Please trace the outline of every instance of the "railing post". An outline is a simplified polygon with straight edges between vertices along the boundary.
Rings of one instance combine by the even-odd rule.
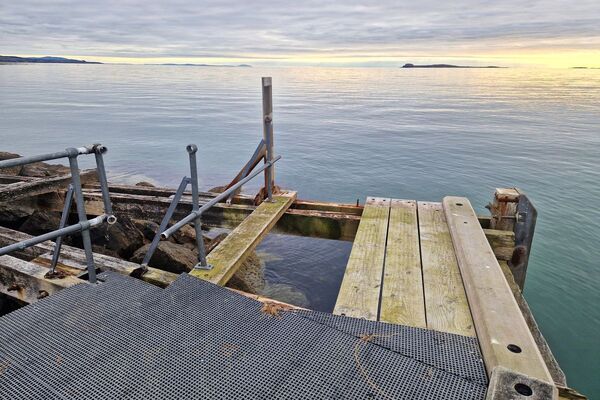
[[[79,221],[82,223],[87,221],[87,217],[84,202],[77,158],[78,154],[78,150],[74,148],[68,148],[67,150],[72,178],[72,182],[74,191],[77,209]],[[86,261],[88,273],[88,279],[90,283],[96,283],[96,275],[90,233],[88,229],[83,229],[81,232],[84,249],[86,257]]]
[[[263,113],[263,139],[266,145],[266,152],[265,163],[271,162],[273,158],[273,128],[272,89],[272,81],[271,77],[262,77],[262,91]],[[274,180],[275,174],[274,165],[272,165],[265,170],[265,188],[267,191],[267,195],[268,201],[272,201],[272,194],[274,187]]]
[[[197,163],[196,159],[197,145],[191,144],[185,147],[189,154],[191,184],[192,186],[192,212],[199,212],[199,191],[198,184]],[[193,220],[196,235],[196,239],[198,251],[198,259],[199,263],[194,268],[206,269],[210,269],[213,267],[207,263],[202,231],[201,226],[201,217],[199,216]]]

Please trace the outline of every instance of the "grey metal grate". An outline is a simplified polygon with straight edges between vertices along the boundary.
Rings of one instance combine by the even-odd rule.
[[[209,283],[184,275],[166,289],[160,289],[131,278],[106,273],[99,276],[106,282],[96,285],[78,285],[8,315],[0,319],[0,399],[85,399],[183,399],[187,398],[308,399],[324,398],[333,399],[484,399],[487,383],[476,341],[470,338],[305,311],[280,313],[280,318],[262,313],[260,303]],[[359,338],[364,333],[387,335],[366,341]]]

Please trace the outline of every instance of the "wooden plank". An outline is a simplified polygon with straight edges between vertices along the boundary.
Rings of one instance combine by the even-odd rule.
[[[57,269],[68,274],[76,275],[85,274],[87,268],[84,250],[63,244],[61,249],[61,253]],[[94,260],[96,267],[106,271],[111,271],[127,275],[135,274],[141,265],[98,253],[94,253]],[[51,258],[50,252],[54,249],[54,242],[48,241],[33,246],[16,253],[10,253],[26,259],[32,260],[37,264],[44,267],[50,266]],[[154,268],[148,268],[148,271],[141,276],[140,279],[158,286],[165,287],[176,279],[178,275],[173,273]],[[0,247],[1,247],[32,238],[31,235],[0,226]]]
[[[71,175],[64,175],[60,176],[34,179],[36,180],[18,182],[4,185],[0,185],[0,202],[5,201],[13,201],[25,197],[29,197],[55,191],[62,188],[66,188],[71,181]],[[90,181],[96,178],[96,170],[87,170],[81,171],[80,175],[82,182]]]
[[[503,367],[516,372],[551,383],[553,382],[552,378],[501,269],[486,238],[468,199],[459,197],[445,197],[443,201],[444,210],[450,231],[475,327],[489,376],[496,367]]]
[[[392,199],[391,201],[383,277],[383,283],[381,294],[379,320],[384,322],[426,328],[426,318],[419,244],[419,231],[417,213],[417,203],[413,200],[402,200]]]
[[[513,254],[515,247],[515,236],[514,232],[510,231],[490,229],[484,229],[484,233],[497,259],[500,260],[506,261],[510,260]]]
[[[50,269],[8,255],[0,256],[0,292],[24,302],[29,303],[33,303],[64,288],[86,282],[73,276],[66,276],[60,279],[48,279],[44,276]]]
[[[28,182],[33,181],[40,178],[22,176],[16,175],[0,174],[0,184],[4,185],[9,184],[21,182]]]
[[[353,213],[348,214],[343,211],[325,211],[305,209],[293,209],[289,208],[271,231],[279,233],[349,241],[354,239],[360,220],[360,216]],[[133,218],[160,221],[164,215],[170,203],[168,199],[164,197],[116,193],[111,193],[111,199],[115,215]],[[249,215],[255,210],[257,206],[218,203],[203,214],[203,225],[215,227],[234,229]],[[59,193],[52,193],[29,199],[23,199],[25,206],[45,211],[61,211],[64,200],[63,195]],[[87,189],[83,193],[87,213],[91,216],[97,216],[103,212],[103,204],[100,192]],[[176,209],[173,219],[178,220],[189,214],[192,206],[190,202],[181,202]],[[335,209],[335,205],[330,208]]]
[[[560,367],[542,333],[540,330],[532,312],[529,307],[527,302],[523,296],[519,287],[515,281],[511,270],[506,261],[499,261],[499,264],[525,320],[552,377],[555,384],[565,386],[566,384],[566,376]]]
[[[248,256],[262,240],[290,206],[296,197],[296,191],[274,195],[272,202],[265,201],[259,205],[253,213],[249,216],[235,229],[208,255],[207,261],[214,267],[210,270],[193,269],[190,275],[224,286]]]
[[[333,313],[372,320],[378,320],[381,283],[384,265],[388,225],[391,199],[368,197],[364,208],[360,223],[354,242]]]
[[[419,225],[421,252],[423,272],[423,283],[428,329],[468,336],[476,336],[460,272],[456,258],[452,241],[441,203],[419,202],[418,207]]]

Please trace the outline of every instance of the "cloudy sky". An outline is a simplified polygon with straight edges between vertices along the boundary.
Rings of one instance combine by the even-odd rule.
[[[571,66],[575,65],[600,66],[600,0],[555,1],[507,0],[489,1],[479,0],[429,1],[380,0],[371,2],[310,0],[280,1],[249,0],[231,1],[176,0],[172,1],[2,0],[0,4],[0,55],[60,55],[109,62],[191,62],[290,65],[397,65],[406,62],[459,62],[477,64]]]

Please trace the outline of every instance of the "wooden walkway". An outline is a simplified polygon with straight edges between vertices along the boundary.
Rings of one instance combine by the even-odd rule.
[[[546,394],[537,398],[556,398],[556,389],[547,366],[509,285],[495,254],[468,199],[459,197],[445,197],[442,203],[368,197],[366,203],[333,313],[390,323],[406,325],[478,338],[492,389],[509,379],[536,386],[535,391]]]
[[[371,197],[367,200],[336,304],[334,313],[392,323],[425,328],[475,337],[474,328],[450,234],[441,203],[422,202]]]

